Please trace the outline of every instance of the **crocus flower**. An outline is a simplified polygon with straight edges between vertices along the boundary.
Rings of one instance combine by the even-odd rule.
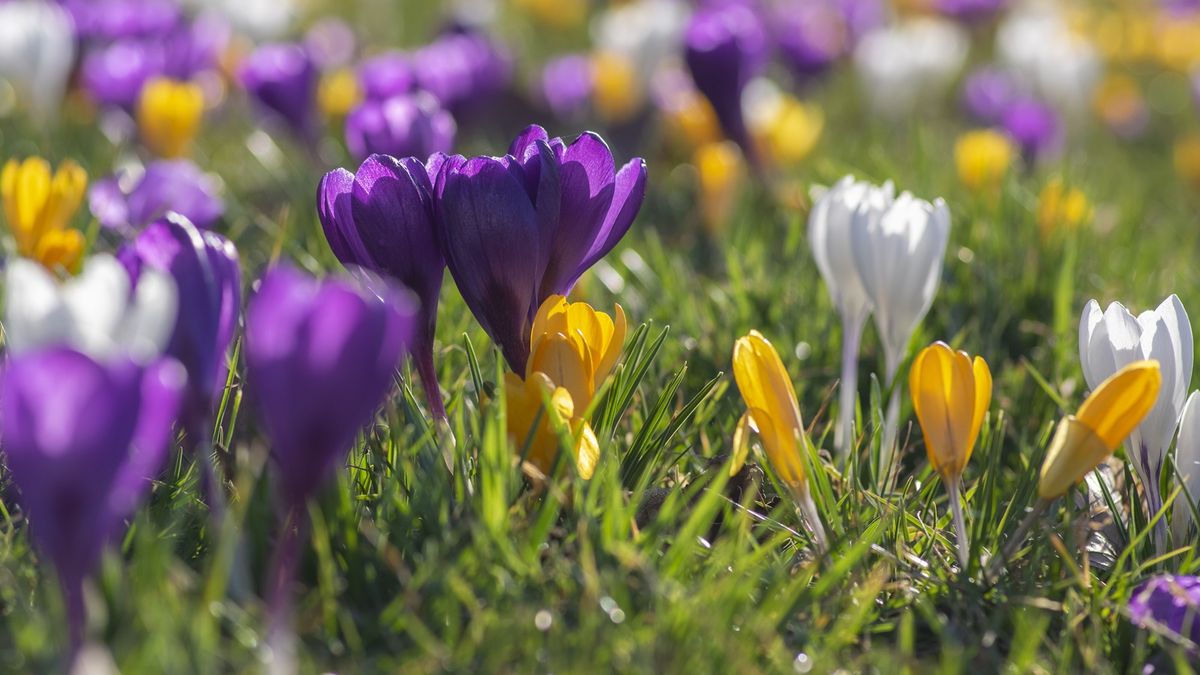
[[[1156,576],[1139,585],[1134,591],[1129,602],[1130,618],[1135,625],[1146,628],[1166,629],[1194,643],[1200,644],[1200,577],[1164,574]]]
[[[433,359],[434,339],[439,295],[446,265],[437,241],[433,216],[432,187],[426,165],[414,158],[398,159],[384,155],[372,155],[365,160],[354,174],[344,169],[335,169],[323,178],[318,189],[318,212],[326,238],[335,255],[343,264],[363,267],[396,279],[418,296],[420,306],[410,350],[435,420],[444,421],[446,417]]]
[[[864,35],[854,50],[854,61],[864,92],[874,112],[889,117],[903,117],[931,99],[937,99],[959,71],[967,55],[969,40],[962,28],[948,21],[930,18],[908,20],[896,25],[873,30]]]
[[[779,356],[772,344],[760,332],[752,331],[735,342],[733,357],[734,378],[747,408],[738,424],[734,442],[735,471],[744,459],[749,447],[749,429],[756,429],[772,467],[799,507],[819,549],[824,551],[826,547],[825,533],[810,492],[803,458],[805,433],[794,388]]]
[[[218,196],[218,184],[188,159],[153,161],[138,175],[135,171],[124,170],[95,183],[89,192],[89,209],[104,227],[125,230],[136,230],[171,212],[182,215],[198,228],[209,229],[224,215],[224,204]]]
[[[1027,88],[1042,99],[1053,102],[1058,108],[1071,113],[1083,111],[1092,100],[1092,93],[1101,71],[1101,60],[1094,47],[1086,38],[1076,33],[1067,18],[1058,7],[1043,3],[1022,3],[1019,9],[1008,13],[996,32],[995,50],[1001,63]]]
[[[952,350],[946,343],[938,342],[923,349],[914,360],[910,373],[910,391],[914,406],[925,440],[929,462],[946,483],[958,539],[958,555],[964,570],[969,564],[969,544],[960,501],[961,478],[974,447],[991,399],[992,379],[987,363],[979,356],[972,358],[964,352]]]
[[[306,50],[301,45],[288,43],[275,43],[259,47],[245,60],[240,72],[241,83],[261,109],[283,121],[294,134],[300,138],[307,140],[315,133],[316,69]]]
[[[586,54],[571,54],[548,61],[543,68],[541,82],[542,97],[552,112],[560,118],[570,118],[585,110],[593,92],[593,79],[592,62]]]
[[[1140,360],[1128,363],[1096,386],[1075,414],[1064,417],[1059,424],[1040,471],[1038,494],[1044,500],[1052,500],[1062,495],[1111,454],[1147,415],[1155,405],[1163,380],[1159,364],[1153,361]]]
[[[598,116],[603,120],[610,123],[618,123],[628,121],[640,110],[644,101],[645,86],[634,62],[623,54],[613,51],[598,51],[590,59],[592,75],[592,96],[593,106]]]
[[[319,81],[317,94],[318,106],[323,116],[328,119],[340,120],[348,116],[351,111],[363,101],[363,97],[357,74],[349,68],[342,68],[323,73]]]
[[[306,32],[304,38],[305,47],[316,65],[322,70],[331,70],[343,68],[353,60],[357,47],[357,39],[353,29],[347,22],[340,18],[330,16],[318,20]]]
[[[100,254],[88,259],[79,275],[61,283],[40,265],[22,258],[9,259],[5,275],[6,298],[3,322],[8,353],[20,354],[55,345],[67,345],[101,361],[123,355],[144,363],[162,353],[171,335],[178,305],[176,288],[171,278],[163,273],[150,271],[133,281],[123,265],[110,255]]]
[[[462,27],[454,27],[429,44],[415,51],[410,57],[416,85],[434,96],[455,115],[460,115],[504,90],[512,79],[512,59],[502,47],[482,32]]]
[[[361,62],[358,67],[358,77],[365,99],[383,100],[395,96],[410,93],[414,88],[416,82],[411,60],[407,54],[397,51],[391,51],[372,57]]]
[[[1012,141],[1004,134],[992,129],[979,129],[962,134],[956,141],[954,149],[954,157],[959,179],[969,190],[991,196],[996,196],[1016,154],[1016,149]]]
[[[620,241],[636,216],[644,197],[646,174],[644,159],[634,158],[617,171],[608,145],[597,135],[587,131],[569,145],[534,124],[516,137],[505,157],[445,158],[436,179],[435,200],[439,238],[448,266],[468,307],[501,351],[513,372],[524,372],[529,353],[530,327],[539,305],[551,295],[567,295],[581,275]]]
[[[1010,75],[999,69],[990,67],[976,70],[967,77],[963,84],[962,101],[964,108],[977,122],[987,125],[999,124],[1005,112],[1017,97],[1017,86]]]
[[[859,208],[851,220],[851,246],[856,268],[864,290],[871,302],[875,325],[884,351],[885,381],[891,388],[913,331],[928,311],[938,287],[949,234],[950,218],[948,208],[940,198],[931,203],[904,192],[883,209]],[[891,456],[894,452],[899,420],[899,387],[895,387],[887,412],[882,442],[885,468],[890,463],[893,472],[898,468]]]
[[[0,3],[0,79],[11,82],[37,118],[53,117],[58,109],[74,63],[76,50],[71,18],[63,9],[51,3],[31,0]]]
[[[1178,477],[1185,490],[1176,501],[1172,516],[1173,533],[1178,544],[1182,545],[1186,542],[1189,529],[1194,520],[1191,508],[1191,502],[1200,507],[1200,392],[1193,391],[1186,402],[1180,420],[1176,449],[1175,463]]]
[[[1079,188],[1066,186],[1061,178],[1056,177],[1047,182],[1040,194],[1036,214],[1039,227],[1043,239],[1049,239],[1056,231],[1075,231],[1090,219],[1092,214],[1091,204],[1084,193]]]
[[[285,34],[295,19],[298,12],[297,0],[215,0],[208,4],[241,31],[256,39],[276,39]]]
[[[993,17],[1002,11],[1008,5],[1008,0],[935,0],[934,7],[942,14],[962,21],[971,22],[981,21]]]
[[[368,99],[352,111],[346,119],[345,130],[347,146],[354,156],[365,159],[369,155],[377,153],[399,157],[427,157],[435,153],[450,152],[457,128],[453,117],[441,107],[435,98],[423,91],[412,94],[396,96],[381,101]]]
[[[846,176],[821,196],[817,197],[808,221],[808,239],[813,255],[833,303],[841,318],[842,332],[842,361],[840,384],[840,413],[834,435],[835,447],[843,456],[849,451],[853,436],[852,427],[857,399],[857,368],[859,347],[863,328],[871,310],[871,300],[860,278],[853,253],[852,222],[855,213],[861,209],[883,213],[893,202],[894,189],[890,181],[879,187]]]
[[[631,2],[607,5],[591,21],[590,28],[593,44],[598,52],[615,53],[625,57],[642,77],[642,83],[648,83],[666,64],[678,58],[678,46],[682,40],[691,11],[686,0],[635,0]]]
[[[1001,119],[1001,125],[1006,135],[1016,143],[1026,161],[1033,162],[1055,152],[1061,142],[1059,121],[1054,109],[1038,100],[1030,98],[1026,98],[1015,101],[1007,108]]]
[[[824,126],[824,116],[820,108],[813,104],[806,103],[780,90],[772,83],[760,77],[747,88],[744,105],[750,133],[760,157],[764,163],[774,166],[791,166],[799,163],[808,157],[820,139]]]
[[[815,2],[783,3],[772,16],[774,38],[785,62],[800,81],[809,80],[826,72],[838,58],[848,51],[850,35],[844,14],[833,0],[819,0]]]
[[[59,4],[69,12],[73,20],[77,35],[82,39],[92,41],[107,41],[159,35],[176,26],[181,19],[181,7],[172,0],[60,0]]]
[[[694,153],[693,162],[697,171],[699,187],[700,211],[703,224],[710,233],[716,233],[723,230],[734,207],[745,177],[746,169],[744,159],[738,146],[730,141],[719,141],[702,144]]]
[[[50,163],[39,157],[29,157],[22,161],[11,159],[5,165],[0,175],[0,195],[9,229],[14,238],[18,255],[40,262],[49,269],[61,269],[71,272],[76,271],[85,242],[82,233],[67,226],[81,204],[87,184],[87,174],[77,163],[67,160],[52,174]]]
[[[83,589],[84,579],[96,569],[103,549],[121,532],[123,521],[130,516],[151,486],[150,480],[162,467],[186,376],[181,367],[170,359],[157,359],[142,367],[120,357],[105,364],[68,348],[55,347],[12,358],[0,372],[0,426],[7,466],[20,492],[18,498],[30,522],[30,533],[39,550],[54,566],[67,608],[71,662],[83,642],[86,623]]]
[[[177,81],[167,78],[155,78],[145,84],[140,95],[137,110],[137,119],[140,135],[144,144],[155,154],[168,159],[181,157],[187,155],[193,140],[198,132],[204,105],[203,91],[194,83]]]
[[[699,9],[693,16],[685,34],[685,60],[697,88],[711,102],[724,133],[741,147],[751,161],[755,162],[757,157],[742,113],[742,94],[750,80],[762,70],[766,60],[768,36],[761,20],[752,8],[742,3],[726,3]]]
[[[1150,516],[1156,514],[1162,505],[1159,483],[1165,455],[1173,437],[1186,399],[1193,368],[1193,346],[1192,331],[1187,313],[1177,296],[1171,294],[1155,310],[1143,312],[1135,318],[1122,304],[1113,302],[1103,313],[1095,300],[1089,301],[1082,314],[1079,331],[1080,362],[1089,387],[1096,388],[1102,380],[1126,364],[1141,359],[1155,360],[1160,364],[1162,385],[1155,406],[1130,435],[1130,458],[1143,487]],[[1161,519],[1154,530],[1159,550],[1165,548],[1166,526]]]
[[[511,372],[505,376],[506,410],[509,436],[518,452],[523,453],[528,472],[537,480],[552,473],[560,442],[554,427],[565,424],[574,436],[574,465],[581,478],[590,480],[599,457],[598,441],[588,422],[583,417],[595,394],[615,365],[622,349],[627,329],[626,319],[620,304],[614,307],[614,318],[583,303],[568,303],[562,295],[548,297],[539,309],[531,333],[531,354],[523,378]],[[550,400],[550,410],[545,409],[544,400]]]

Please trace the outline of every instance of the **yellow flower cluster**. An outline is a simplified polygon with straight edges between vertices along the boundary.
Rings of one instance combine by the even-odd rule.
[[[46,160],[39,157],[30,157],[22,161],[11,159],[5,165],[0,175],[0,197],[3,201],[5,216],[19,255],[37,261],[49,269],[70,272],[77,271],[86,239],[81,232],[68,226],[81,204],[86,190],[88,179],[86,172],[72,160],[64,161],[54,173]]]

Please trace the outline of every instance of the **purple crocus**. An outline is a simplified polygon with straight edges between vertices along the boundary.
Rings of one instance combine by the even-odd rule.
[[[315,133],[315,101],[317,78],[316,68],[307,51],[302,45],[291,43],[277,43],[260,46],[248,57],[241,67],[240,78],[242,84],[261,110],[283,121],[296,136],[310,141]]]
[[[541,302],[552,294],[567,295],[581,275],[615,246],[630,227],[641,206],[645,194],[646,168],[642,158],[634,158],[618,170],[607,144],[596,133],[586,132],[569,145],[558,138],[550,138],[543,128],[534,124],[518,135],[505,157],[447,157],[436,175],[435,200],[439,238],[449,269],[468,307],[498,347],[514,372],[523,373],[528,358],[531,323]]]
[[[934,7],[940,14],[965,22],[978,22],[987,20],[995,16],[1009,4],[1007,0],[935,0]]]
[[[585,54],[571,54],[548,61],[542,71],[541,85],[543,97],[551,111],[559,118],[570,118],[585,110],[593,90],[592,60]]]
[[[1133,623],[1144,628],[1165,629],[1200,645],[1200,576],[1158,575],[1139,585],[1134,591],[1129,603],[1129,611]]]
[[[411,56],[412,69],[417,87],[435,96],[445,107],[459,115],[465,108],[487,100],[507,87],[512,77],[512,62],[510,56],[494,41],[483,33],[472,29],[456,27],[443,34],[429,44],[415,51]]]
[[[1000,121],[1003,129],[1018,145],[1027,161],[1031,162],[1052,154],[1058,150],[1061,139],[1058,117],[1053,108],[1035,99],[1026,98],[1016,101],[1007,107]]]
[[[0,427],[8,468],[19,491],[19,501],[30,523],[30,534],[39,551],[53,563],[67,608],[71,663],[83,642],[86,622],[82,582],[97,568],[103,548],[121,531],[123,521],[130,516],[150,489],[150,478],[161,469],[186,380],[184,369],[172,359],[160,359],[143,366],[119,357],[102,364],[68,348],[54,347],[12,358],[0,373]]]
[[[354,174],[339,168],[325,175],[318,188],[318,213],[328,242],[335,255],[343,264],[366,268],[397,280],[415,293],[420,302],[411,351],[434,418],[444,422],[446,415],[434,365],[433,354],[438,302],[445,266],[434,228],[432,186],[426,165],[412,157],[401,159],[385,155],[372,155],[365,160]]]
[[[968,114],[978,122],[985,125],[994,125],[1000,122],[1008,108],[1012,105],[1018,94],[1017,85],[1008,74],[998,69],[985,67],[972,72],[964,81],[962,95],[962,103]]]
[[[224,204],[218,196],[216,182],[188,159],[154,161],[147,166],[141,176],[136,179],[127,172],[119,172],[94,184],[89,193],[90,210],[103,226],[116,229],[138,229],[172,211],[183,215],[196,226],[202,229],[210,229],[224,214]]]
[[[368,100],[383,100],[399,95],[410,93],[414,88],[416,80],[408,54],[397,51],[390,51],[372,57],[360,63],[357,70],[359,82],[363,91],[364,98]]]
[[[108,41],[127,38],[160,35],[176,26],[181,21],[182,15],[179,5],[171,0],[63,0],[59,3],[70,13],[74,22],[77,36],[81,39],[93,41],[97,40]]]
[[[456,129],[454,118],[430,95],[424,92],[395,96],[382,100],[367,99],[352,111],[346,119],[345,130],[347,146],[355,157],[363,159],[372,154],[383,154],[401,157],[427,157],[435,153],[449,152],[453,145]]]
[[[744,120],[742,108],[742,94],[749,81],[762,70],[766,60],[768,44],[767,34],[760,18],[752,8],[744,3],[731,2],[701,8],[693,16],[685,35],[685,60],[697,88],[711,103],[723,130],[729,138],[740,145],[747,157],[753,159],[757,156]]]
[[[836,60],[848,50],[850,37],[845,18],[839,7],[830,0],[807,3],[788,3],[780,7],[773,16],[774,37],[784,61],[800,81],[809,80],[826,72]]]

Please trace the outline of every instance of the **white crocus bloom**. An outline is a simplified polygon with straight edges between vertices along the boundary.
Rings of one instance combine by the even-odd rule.
[[[1184,545],[1190,541],[1187,537],[1189,528],[1194,521],[1188,499],[1200,506],[1200,391],[1193,391],[1186,402],[1180,420],[1175,459],[1178,475],[1186,491],[1178,497],[1173,508],[1172,522],[1176,546]]]
[[[67,345],[100,360],[124,354],[138,361],[146,361],[161,353],[171,336],[177,311],[177,290],[171,276],[153,269],[143,268],[133,289],[126,268],[112,256],[103,254],[88,258],[80,275],[61,283],[40,264],[21,258],[10,259],[6,275],[6,303],[3,323],[7,349],[16,354],[51,345]]]
[[[843,456],[849,451],[853,436],[852,427],[857,396],[857,368],[859,347],[863,329],[872,307],[871,300],[859,276],[853,253],[851,228],[854,215],[860,208],[880,213],[888,208],[894,200],[894,188],[890,181],[879,187],[848,175],[822,194],[813,193],[814,205],[808,220],[808,236],[809,244],[832,301],[840,315],[842,330],[842,358],[839,417],[834,436],[835,446]]]
[[[1079,113],[1086,112],[1092,100],[1093,91],[1101,73],[1101,59],[1088,40],[1074,32],[1069,25],[1066,17],[1057,9],[1045,4],[1028,3],[1009,14],[996,32],[996,50],[998,59],[1029,88],[1067,112]]]
[[[59,107],[75,57],[74,28],[69,15],[56,4],[32,0],[0,3],[0,79],[8,80],[18,92],[18,100],[25,100],[33,113],[40,118],[53,117]]]
[[[940,198],[931,203],[904,191],[883,210],[864,203],[855,211],[851,228],[851,244],[854,260],[863,289],[871,302],[876,327],[884,352],[887,387],[892,387],[914,330],[928,311],[938,287],[949,236],[950,219],[948,207]],[[894,472],[896,468],[893,460],[899,417],[899,387],[894,387],[887,412],[882,443],[882,468]]]
[[[590,31],[597,50],[618,53],[631,61],[647,82],[669,58],[678,57],[678,45],[682,42],[684,31],[690,15],[689,5],[681,0],[636,0],[624,4],[612,6],[604,11],[593,21]]]
[[[901,117],[913,111],[922,101],[940,96],[961,69],[967,56],[969,39],[963,28],[947,20],[921,17],[870,31],[861,38],[854,52],[854,62],[865,93],[872,107],[877,113],[891,117]]]
[[[1150,515],[1156,513],[1162,505],[1159,483],[1165,454],[1175,433],[1184,406],[1193,366],[1193,337],[1188,316],[1178,297],[1172,294],[1154,310],[1144,312],[1135,318],[1121,303],[1113,302],[1103,313],[1095,300],[1088,301],[1081,318],[1079,332],[1080,359],[1086,383],[1092,390],[1122,367],[1132,362],[1145,359],[1158,361],[1162,374],[1162,384],[1157,402],[1143,421],[1129,436],[1129,453],[1144,490]],[[1162,551],[1166,544],[1166,526],[1161,520],[1155,530],[1156,543]]]

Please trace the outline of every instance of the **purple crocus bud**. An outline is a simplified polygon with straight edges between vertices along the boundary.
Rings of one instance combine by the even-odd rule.
[[[12,358],[0,373],[0,428],[8,468],[19,490],[19,501],[30,522],[30,534],[43,555],[53,563],[67,606],[72,661],[83,642],[85,627],[82,581],[95,570],[103,550],[121,530],[123,521],[134,511],[151,486],[150,479],[161,469],[186,380],[184,369],[172,359],[158,359],[143,367],[121,357],[101,363],[69,348],[53,347]]]
[[[585,54],[572,54],[548,61],[543,69],[541,86],[544,99],[552,112],[559,118],[572,117],[585,110],[593,90],[592,60]]]
[[[837,6],[827,0],[808,3],[788,3],[780,7],[773,16],[773,31],[775,40],[786,63],[799,80],[807,80],[825,73],[836,59],[847,52],[850,37],[844,16]]]
[[[742,94],[747,84],[764,67],[767,53],[767,34],[761,20],[752,8],[742,3],[730,2],[700,9],[694,14],[685,36],[685,60],[698,90],[708,98],[726,135],[740,146],[749,159],[756,158],[756,154],[743,117]]]
[[[985,125],[994,125],[1000,122],[1005,112],[1012,104],[1017,95],[1017,88],[1011,77],[1003,71],[992,68],[980,68],[967,77],[963,86],[962,99],[963,105],[968,113],[979,122]]]
[[[260,46],[247,58],[240,71],[240,79],[244,87],[262,109],[284,121],[294,134],[305,140],[311,139],[315,131],[315,121],[316,69],[306,50],[301,45],[292,43],[278,43]]]
[[[193,163],[185,159],[156,161],[148,165],[141,177],[134,180],[125,172],[98,181],[89,191],[89,205],[92,212],[103,226],[116,229],[138,229],[172,211],[184,216],[197,227],[208,230],[224,215],[224,204],[217,195],[217,187],[214,180]]]
[[[384,100],[367,99],[347,115],[345,130],[347,146],[353,155],[359,158],[378,153],[400,157],[426,157],[439,152],[449,152],[452,148],[456,130],[454,118],[440,106],[435,98],[423,91],[411,94],[395,96]]]
[[[145,266],[170,275],[175,283],[179,298],[179,310],[164,354],[173,357],[183,365],[188,375],[188,389],[181,416],[186,430],[197,444],[205,442],[204,431],[211,417],[214,398],[223,389],[227,372],[226,354],[232,340],[240,308],[241,278],[237,251],[231,242],[219,234],[201,231],[184,217],[173,213],[148,226],[118,254],[135,279]]]
[[[400,159],[385,155],[372,155],[362,163],[354,175],[344,169],[335,169],[323,178],[318,189],[318,213],[328,242],[335,255],[344,265],[363,267],[395,279],[414,292],[420,302],[411,351],[434,418],[442,422],[446,417],[433,360],[433,353],[438,303],[445,267],[443,256],[437,242],[433,216],[432,186],[427,168],[421,161],[411,157]]]
[[[488,99],[506,88],[512,77],[512,64],[510,56],[485,34],[469,29],[456,29],[441,36],[412,55],[412,66],[418,87],[432,94],[446,107],[457,113],[467,107]]]
[[[1061,142],[1058,118],[1053,108],[1035,99],[1026,98],[1013,103],[1005,111],[1001,120],[1001,125],[1005,131],[1020,147],[1027,161],[1034,161],[1057,151]]]
[[[358,77],[365,99],[382,100],[411,92],[415,85],[415,78],[409,56],[403,52],[391,51],[364,60],[358,67]]]
[[[1144,628],[1166,629],[1195,643],[1200,643],[1200,576],[1158,575],[1139,585],[1134,591],[1129,603],[1130,616],[1134,624]]]
[[[518,135],[505,157],[446,157],[436,175],[435,202],[439,240],[452,275],[469,309],[499,348],[513,372],[523,373],[528,358],[531,323],[541,302],[553,294],[567,295],[581,275],[616,245],[630,227],[641,206],[645,191],[646,169],[643,159],[634,158],[618,170],[607,144],[596,133],[586,132],[569,145],[534,124]]]
[[[166,55],[161,45],[137,39],[124,39],[92,50],[84,57],[81,67],[81,77],[85,89],[98,103],[116,106],[131,110],[136,102],[144,83],[153,76],[162,73],[165,67]]]

